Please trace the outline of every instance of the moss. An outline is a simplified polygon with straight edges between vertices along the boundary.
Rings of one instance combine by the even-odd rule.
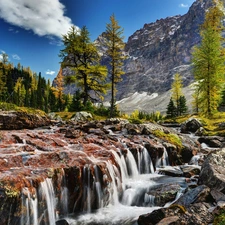
[[[130,123],[135,124],[142,124],[142,121],[140,119],[134,118],[130,118],[128,119]]]
[[[220,210],[219,214],[214,217],[213,225],[224,225],[225,223],[225,210],[223,209],[221,210]]]
[[[4,190],[5,194],[8,198],[14,198],[19,196],[20,194],[20,190],[17,189],[9,184],[5,182],[0,182],[0,188],[2,188]]]
[[[175,145],[176,146],[179,148],[182,148],[183,144],[182,146],[182,142],[181,140],[177,134],[168,133],[168,134],[164,132],[161,130],[154,130],[153,129],[152,134],[161,139],[163,139],[163,140]]]
[[[174,209],[174,211],[177,207],[179,209],[179,213],[184,213],[182,214],[186,213],[187,210],[186,209],[184,206],[177,204],[171,204],[173,205],[169,206],[169,209]]]

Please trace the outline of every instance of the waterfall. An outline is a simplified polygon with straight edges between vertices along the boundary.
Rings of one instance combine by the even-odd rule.
[[[140,174],[143,174],[154,173],[154,168],[152,163],[151,158],[146,148],[145,147],[141,147],[138,152],[138,170]]]
[[[154,200],[155,202],[155,196],[145,193],[144,200],[144,204],[147,206],[154,206],[155,205]]]
[[[26,211],[23,210],[23,213],[20,220],[20,224],[23,225],[38,225],[40,224],[39,219],[43,220],[45,225],[55,225],[56,219],[55,210],[56,212],[55,206],[56,208],[56,198],[54,192],[52,181],[50,178],[46,178],[42,183],[41,181],[38,192],[37,191],[34,187],[30,190],[26,187],[25,186],[22,190],[22,209],[26,208]],[[40,203],[41,207],[39,209],[39,205]]]
[[[34,189],[34,193],[32,197],[31,194],[28,188],[27,189],[26,187],[22,189],[22,208],[26,207],[26,213],[21,218],[21,225],[38,225],[38,205],[36,189]]]
[[[130,151],[131,150],[127,150],[126,160],[127,164],[127,168],[129,175],[133,177],[137,177],[138,175],[139,174],[137,165],[134,157]]]
[[[41,194],[44,199],[45,197],[45,199],[47,206],[47,210],[48,216],[44,215],[44,217],[46,218],[46,222],[48,217],[48,224],[51,225],[55,225],[56,219],[55,211],[56,201],[53,187],[52,182],[53,181],[49,178],[46,178],[42,183],[41,181],[40,190]]]
[[[102,208],[103,206],[103,198],[102,198],[103,196],[102,189],[101,185],[98,171],[97,166],[94,167],[96,181],[95,184],[96,192],[97,192],[98,208]]]
[[[168,154],[165,147],[163,149],[163,153],[162,157],[157,159],[156,162],[156,167],[162,167],[169,166],[169,163]]]
[[[104,209],[115,206],[120,207],[129,207],[133,206],[142,207],[153,207],[155,197],[149,194],[150,187],[156,182],[151,180],[151,177],[158,176],[160,175],[154,174],[154,170],[151,158],[146,148],[141,146],[131,151],[124,143],[124,149],[115,149],[108,150],[106,157],[98,158],[98,156],[85,154],[86,162],[80,169],[81,185],[80,196],[74,206],[74,211],[78,210],[88,215],[88,214],[93,215],[97,209]],[[32,193],[26,188],[23,189],[22,205],[27,208],[23,217],[21,217],[21,225],[55,225],[58,216],[56,212],[59,212],[59,218],[69,217],[70,214],[69,209],[69,198],[68,181],[66,180],[64,169],[57,170],[57,177],[54,177],[54,186],[52,178],[46,178],[37,188],[33,188]],[[164,148],[163,157],[157,160],[157,166],[168,165],[168,156],[166,151]]]

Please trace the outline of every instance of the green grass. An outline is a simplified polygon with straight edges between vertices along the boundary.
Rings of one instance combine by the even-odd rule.
[[[220,214],[215,216],[213,223],[213,225],[224,225],[225,223],[225,211],[223,208],[221,211],[220,209]]]
[[[152,131],[152,134],[159,138],[172,144],[176,146],[181,149],[183,145],[182,146],[182,142],[178,135],[170,133],[167,134],[160,130],[156,130]]]

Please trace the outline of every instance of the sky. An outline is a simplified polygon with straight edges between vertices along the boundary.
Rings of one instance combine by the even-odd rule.
[[[110,17],[113,13],[117,21],[124,30],[125,41],[137,30],[141,29],[145,23],[149,23],[154,22],[158,19],[165,18],[169,16],[184,15],[195,0],[0,0],[0,54],[6,53],[10,62],[17,66],[18,63],[25,67],[29,66],[32,71],[37,73],[41,72],[42,76],[52,81],[57,74],[60,68],[60,59],[58,55],[62,48],[63,50],[62,35],[67,33],[72,24],[79,29],[85,25],[90,33],[91,40],[94,41],[106,28],[106,24],[110,22]]]

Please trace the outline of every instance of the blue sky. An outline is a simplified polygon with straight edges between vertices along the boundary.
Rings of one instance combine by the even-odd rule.
[[[86,26],[90,33],[93,42],[101,33],[105,31],[106,23],[109,23],[109,19],[113,12],[120,26],[124,28],[124,32],[125,40],[137,30],[142,28],[145,23],[154,22],[159,19],[180,14],[184,15],[195,0],[0,0],[0,53],[4,52],[9,56],[9,60],[16,66],[19,62],[25,67],[30,67],[33,72],[40,73],[48,79],[52,79],[57,75],[60,65],[60,59],[58,56],[59,52],[63,47],[61,40],[62,34],[65,34],[72,25],[79,27]]]

